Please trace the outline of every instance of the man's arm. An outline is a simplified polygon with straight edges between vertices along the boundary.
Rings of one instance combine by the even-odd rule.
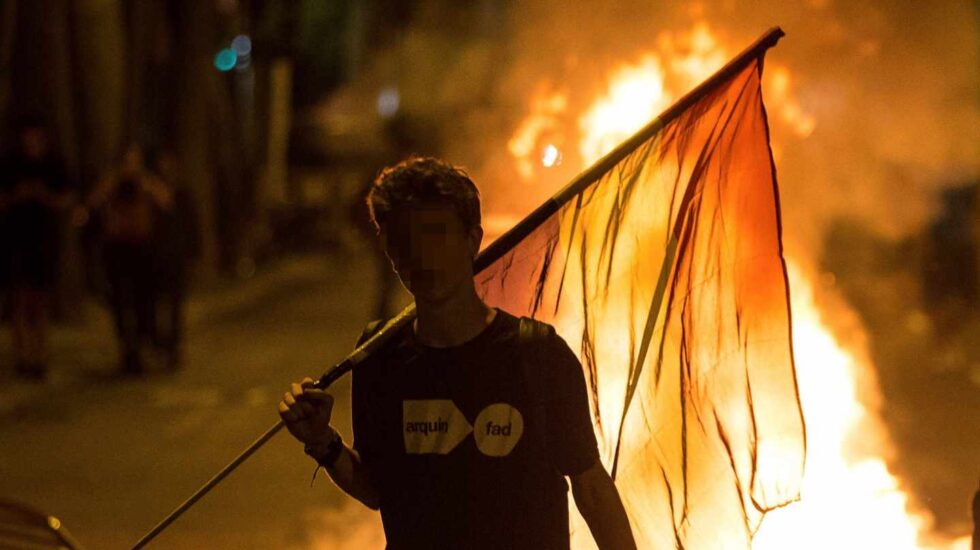
[[[334,398],[325,391],[313,388],[314,380],[307,378],[300,383],[294,383],[279,404],[279,413],[290,433],[305,446],[313,457],[321,458],[332,441],[341,436],[329,425]],[[333,463],[324,467],[336,485],[351,496],[373,509],[377,509],[379,505],[378,493],[367,469],[356,452],[342,443],[341,451]]]
[[[614,483],[600,461],[596,461],[591,467],[582,473],[571,477],[572,492],[577,508],[585,520],[600,550],[635,550],[636,546],[626,512]]]
[[[551,338],[545,340],[539,365],[550,361],[549,377],[537,386],[540,392],[547,388],[545,414],[548,427],[548,447],[553,464],[559,472],[570,477],[574,499],[581,514],[585,519],[600,550],[635,550],[636,546],[625,510],[613,481],[605,470],[600,460],[590,412],[585,377],[580,363],[566,343],[551,329]]]
[[[358,453],[353,449],[342,443],[342,448],[340,453],[332,464],[323,466],[335,484],[347,494],[361,502],[366,506],[374,510],[378,509],[380,504],[377,491],[371,479],[369,470],[362,462]]]

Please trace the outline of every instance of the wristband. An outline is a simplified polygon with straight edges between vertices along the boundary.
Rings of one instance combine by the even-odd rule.
[[[313,459],[321,466],[328,468],[332,467],[340,455],[344,447],[343,440],[339,433],[334,430],[334,436],[327,444],[305,445],[304,452]]]

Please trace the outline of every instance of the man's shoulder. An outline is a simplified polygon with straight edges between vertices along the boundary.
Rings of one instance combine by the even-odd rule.
[[[552,348],[557,344],[564,342],[554,326],[544,321],[523,316],[519,317],[505,310],[498,308],[498,313],[494,323],[493,334],[488,335],[494,346],[501,350],[515,346],[526,353]],[[381,357],[387,356],[399,349],[412,346],[413,341],[410,324],[398,330],[374,355]],[[366,324],[355,344],[355,348],[361,345],[383,329],[387,323],[387,319],[376,319]]]

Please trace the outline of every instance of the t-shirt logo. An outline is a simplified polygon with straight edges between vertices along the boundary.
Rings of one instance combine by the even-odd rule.
[[[406,454],[448,454],[472,432],[472,427],[451,400],[404,400],[403,405],[404,439]]]
[[[523,417],[517,409],[506,403],[491,404],[478,414],[474,429],[452,400],[403,400],[403,429],[405,452],[409,454],[448,454],[460,444],[470,433],[474,433],[475,443],[483,454],[493,457],[502,457],[510,454],[523,434]]]
[[[475,423],[476,427],[474,434],[476,445],[483,454],[494,457],[508,456],[523,434],[523,419],[521,414],[516,408],[504,403],[498,403],[486,407],[478,416]]]

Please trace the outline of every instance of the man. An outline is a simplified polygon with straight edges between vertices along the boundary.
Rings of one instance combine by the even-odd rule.
[[[347,447],[329,423],[333,398],[312,386],[311,378],[293,385],[278,408],[287,427],[340,488],[372,509],[380,509],[389,549],[569,549],[566,478],[570,477],[575,501],[601,550],[635,548],[627,517],[615,486],[599,460],[581,366],[564,341],[548,326],[543,336],[525,337],[518,318],[487,306],[477,294],[472,266],[482,240],[479,195],[475,185],[462,171],[434,158],[412,158],[381,172],[368,196],[368,203],[386,253],[404,285],[416,299],[417,319],[377,354],[354,370],[352,395],[354,446]]]
[[[169,188],[145,169],[142,149],[134,143],[126,150],[120,167],[106,176],[98,183],[88,199],[88,207],[99,214],[102,240],[102,258],[108,286],[108,296],[114,319],[121,351],[120,372],[126,375],[143,375],[142,343],[152,336],[155,313],[153,283],[155,221],[159,215],[172,209],[173,199]]]
[[[21,125],[18,132],[18,148],[9,160],[0,179],[0,210],[3,214],[2,234],[4,253],[3,261],[10,289],[9,298],[16,371],[21,377],[41,381],[47,374],[46,338],[49,303],[57,282],[60,265],[60,217],[71,203],[70,187],[64,165],[51,146],[47,129],[40,121],[30,120]]]
[[[181,178],[176,155],[172,151],[164,150],[155,155],[152,164],[157,177],[171,195],[171,209],[159,209],[155,223],[153,243],[153,285],[156,314],[153,320],[154,342],[167,353],[167,367],[173,371],[181,366],[184,334],[184,307],[193,261],[199,258],[200,241],[196,208],[188,186]]]

